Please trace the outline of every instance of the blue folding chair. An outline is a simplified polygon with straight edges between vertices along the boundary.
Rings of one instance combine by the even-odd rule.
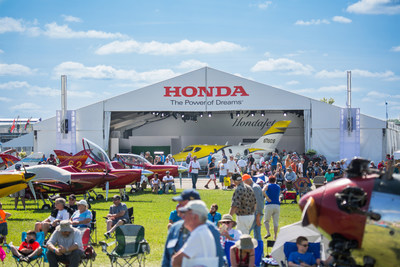
[[[258,245],[256,249],[255,247],[255,266],[259,266],[261,265],[261,261],[263,257],[263,248],[264,248],[262,240],[258,240]],[[226,258],[226,261],[229,267],[231,266],[230,255],[230,248],[236,243],[233,241],[226,241],[224,250]]]
[[[287,260],[289,257],[290,253],[298,251],[298,250],[297,246],[295,242],[286,242],[284,245],[284,252],[286,259],[286,263],[281,262],[282,266],[287,266],[288,263]],[[321,259],[321,245],[318,241],[318,243],[315,243],[309,242],[309,246],[307,252],[313,253],[315,259]]]
[[[37,233],[36,234],[36,240],[40,245],[42,249],[42,253],[40,256],[36,256],[34,257],[28,262],[21,261],[18,257],[14,256],[13,257],[15,260],[17,266],[40,266],[46,262],[47,262],[46,251],[47,250],[44,246],[44,244],[45,236],[43,232],[39,232]],[[26,232],[22,232],[21,237],[21,242],[25,241],[27,234]],[[7,248],[10,249],[9,245]]]

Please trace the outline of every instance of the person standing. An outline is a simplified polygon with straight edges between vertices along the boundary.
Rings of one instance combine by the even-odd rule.
[[[185,207],[179,208],[180,212],[184,213],[184,225],[190,232],[190,236],[182,247],[172,258],[172,266],[198,266],[190,264],[195,262],[199,264],[197,260],[201,259],[206,266],[217,266],[218,260],[214,238],[206,223],[208,211],[204,202],[200,200],[191,200]]]
[[[175,223],[169,228],[168,235],[165,244],[162,263],[162,267],[170,267],[172,258],[183,246],[188,239],[191,233],[188,230],[184,224],[184,220],[180,220]],[[212,222],[206,221],[207,225],[213,236],[216,249],[216,253],[219,258],[218,266],[220,267],[224,265],[224,252],[222,249],[220,241],[220,234],[218,230]],[[183,207],[191,201],[196,200],[200,200],[200,195],[196,190],[192,189],[186,189],[178,196],[171,199],[179,202],[179,207]],[[184,213],[181,215],[184,217]]]
[[[236,163],[233,155],[230,155],[226,165],[227,169],[227,176],[231,179],[232,179],[232,175],[239,172],[239,168]],[[231,185],[231,189],[233,187],[232,183]]]
[[[226,176],[227,178],[227,175],[226,160],[227,159],[223,158],[221,163],[219,165],[219,182],[220,180],[222,190],[226,190],[227,189],[224,184],[224,180]]]
[[[262,191],[266,200],[265,202],[264,215],[265,213],[264,224],[267,231],[267,235],[263,237],[266,239],[271,236],[269,223],[272,217],[274,228],[274,240],[276,240],[278,229],[279,224],[280,206],[279,195],[280,197],[280,186],[276,184],[276,178],[273,176],[269,176],[269,184],[265,185]]]
[[[1,243],[6,243],[6,237],[8,234],[8,229],[7,220],[11,215],[11,213],[3,211],[2,203],[0,203],[0,239],[2,239],[2,242],[0,242]]]
[[[244,157],[240,157],[240,158],[237,163],[237,164],[240,169],[241,174],[244,174],[246,170],[247,164],[247,162],[242,158]]]
[[[250,230],[254,230],[254,238],[257,240],[262,240],[261,237],[261,220],[263,216],[264,200],[262,189],[258,184],[254,183],[250,175],[246,174],[242,175],[242,179],[244,183],[252,187],[256,200],[255,218]]]
[[[271,172],[274,173],[277,168],[278,160],[280,159],[279,155],[275,152],[274,152],[271,157]]]
[[[208,181],[205,186],[205,188],[209,189],[208,184],[212,181],[214,182],[215,188],[215,189],[219,189],[219,188],[216,183],[216,168],[217,170],[215,163],[215,157],[213,157],[212,156],[211,161],[208,165],[208,171],[210,179]]]
[[[190,162],[189,167],[189,173],[191,174],[192,182],[192,188],[195,189],[196,189],[196,185],[198,177],[199,171],[201,169],[200,164],[197,160],[197,156],[194,156],[193,159],[194,160]]]
[[[237,214],[237,229],[241,231],[244,234],[249,234],[252,225],[254,221],[254,216],[256,204],[256,198],[253,189],[248,185],[243,183],[241,175],[237,173],[232,174],[232,179],[237,187],[232,197],[232,202],[229,214],[233,216],[233,214]]]

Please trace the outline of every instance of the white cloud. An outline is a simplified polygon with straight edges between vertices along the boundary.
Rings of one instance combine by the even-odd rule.
[[[324,19],[320,20],[322,19],[312,19],[311,21],[307,21],[299,20],[295,22],[295,25],[306,26],[315,25],[326,24],[330,24],[330,22],[328,20]]]
[[[25,31],[25,27],[22,20],[18,20],[8,17],[2,17],[4,18],[0,18],[0,35],[1,33],[12,32],[23,32]]]
[[[378,72],[371,72],[366,70],[354,69],[355,70],[351,70],[352,76],[364,77],[371,78],[381,78],[389,81],[393,80],[397,80],[399,77],[395,75],[392,71]],[[335,70],[333,71],[323,70],[318,72],[315,76],[318,78],[343,78],[347,77],[347,71]]]
[[[27,82],[23,81],[24,82],[16,81],[11,81],[6,83],[0,84],[0,89],[7,90],[17,89],[18,88],[29,87],[29,84]]]
[[[347,24],[352,22],[352,20],[348,18],[341,16],[334,16],[332,19],[332,21],[340,23],[345,23]]]
[[[196,60],[185,60],[187,61],[182,61],[177,67],[177,68],[182,69],[190,69],[188,70],[198,69],[209,65],[207,63]]]
[[[264,2],[263,2],[259,4],[258,3],[258,8],[261,9],[267,9],[272,3],[272,1],[266,1]]]
[[[338,85],[334,86],[325,86],[318,88],[305,88],[297,90],[293,90],[291,91],[299,94],[316,93],[331,93],[346,92],[347,86],[345,85]],[[358,91],[360,90],[355,90]]]
[[[41,108],[40,106],[34,103],[21,103],[23,104],[16,105],[10,108],[12,110],[18,110],[29,111],[40,110]]]
[[[11,102],[11,99],[6,97],[0,97],[0,101],[3,102]]]
[[[299,84],[299,81],[294,80],[286,82],[287,85],[295,85]]]
[[[68,15],[62,15],[62,16],[64,19],[64,21],[69,22],[82,22],[82,20],[80,18]]]
[[[13,76],[22,75],[29,75],[35,72],[28,67],[23,65],[17,64],[1,64],[0,62],[0,76],[3,75],[15,75]]]
[[[397,47],[393,47],[392,46],[391,51],[397,52],[400,52],[400,46],[395,46]]]
[[[54,68],[54,73],[58,76],[65,74],[72,77],[80,79],[105,79],[128,80],[134,81],[136,82],[141,81],[149,83],[161,81],[166,79],[171,78],[179,74],[169,69],[161,69],[144,72],[136,72],[135,70],[131,70],[117,69],[111,66],[103,65],[99,65],[92,67],[87,67],[80,63],[76,62],[64,62]]]
[[[400,14],[400,6],[399,1],[395,0],[361,0],[347,7],[347,12],[361,14],[385,14],[389,15]]]
[[[103,55],[123,53],[136,53],[140,54],[163,55],[190,54],[212,54],[226,52],[246,50],[239,45],[230,42],[222,41],[214,43],[208,43],[201,41],[194,41],[184,40],[173,43],[163,43],[155,41],[141,43],[134,40],[130,40],[126,41],[115,41],[105,45],[96,50],[96,54]]]
[[[31,86],[28,91],[27,94],[31,96],[51,96],[49,97],[59,96],[61,93],[61,89],[59,89],[59,90],[48,87]],[[69,91],[68,92],[69,94]]]
[[[46,30],[44,32],[45,35],[51,38],[60,38],[64,39],[77,38],[95,38],[106,39],[121,38],[125,38],[126,36],[120,33],[110,33],[99,31],[94,30],[84,31],[74,31],[66,25],[58,25],[57,23],[53,22],[54,23],[46,24],[45,26]]]
[[[270,59],[257,62],[251,69],[251,71],[255,72],[260,71],[275,71],[284,72],[288,74],[299,75],[311,75],[314,70],[312,66],[303,64],[290,59],[285,58],[281,58],[275,59],[270,58]]]

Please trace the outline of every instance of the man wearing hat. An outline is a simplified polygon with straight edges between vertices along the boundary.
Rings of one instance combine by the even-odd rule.
[[[233,216],[233,214],[237,214],[237,229],[241,231],[244,234],[249,234],[252,225],[254,221],[254,216],[256,204],[256,198],[253,189],[248,185],[243,183],[241,175],[237,173],[232,174],[232,179],[236,186],[236,188],[234,193],[232,197],[232,202],[229,214]]]
[[[214,238],[209,228],[206,223],[207,221],[208,210],[204,202],[200,200],[191,200],[183,207],[179,208],[179,211],[184,214],[184,225],[186,229],[190,231],[190,235],[185,243],[182,247],[176,254],[172,256],[172,266],[182,266],[183,262],[187,261],[188,263],[199,258],[206,260],[206,258],[214,258],[215,262],[213,266],[217,266],[218,260],[216,249],[216,245],[214,241]],[[210,266],[208,263],[206,266]]]
[[[172,225],[169,229],[168,234],[166,241],[163,255],[162,266],[164,267],[168,267],[172,266],[172,259],[173,255],[179,251],[183,246],[186,242],[191,234],[184,224],[184,220],[179,220]],[[208,228],[213,236],[216,250],[216,254],[219,258],[218,266],[223,266],[224,262],[223,258],[224,254],[220,242],[220,234],[218,230],[212,222],[206,220],[206,224]],[[198,192],[194,189],[186,189],[178,196],[171,199],[180,203],[178,209],[187,205],[191,201],[200,200],[200,196]],[[181,213],[182,218],[184,219],[186,213]]]
[[[254,238],[257,240],[261,240],[261,220],[263,216],[264,202],[264,198],[263,194],[262,189],[257,183],[254,183],[250,175],[245,173],[242,177],[243,182],[248,185],[252,187],[256,199],[255,218],[250,230],[254,230]]]
[[[165,193],[168,194],[170,189],[172,189],[174,194],[176,194],[176,190],[174,182],[174,177],[170,175],[170,172],[168,171],[166,171],[166,175],[163,178],[163,182],[165,186]]]
[[[81,231],[72,227],[70,221],[66,220],[63,220],[53,233],[47,243],[47,253],[46,253],[49,264],[50,267],[57,267],[59,261],[68,261],[70,267],[76,267],[79,265],[81,258],[83,254],[83,247],[82,240]]]
[[[127,207],[125,203],[121,203],[121,199],[120,195],[114,195],[113,200],[113,205],[110,206],[109,213],[107,216],[107,232],[103,235],[107,238],[110,238],[112,233],[115,231],[116,227],[129,223],[130,221]]]
[[[90,227],[92,218],[92,214],[90,210],[88,210],[88,204],[86,200],[80,200],[77,204],[78,210],[74,212],[75,213],[71,216],[70,221],[72,226],[77,228],[84,229]]]

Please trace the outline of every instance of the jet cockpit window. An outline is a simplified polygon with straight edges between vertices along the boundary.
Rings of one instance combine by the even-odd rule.
[[[193,149],[193,147],[187,147],[181,152],[191,152]]]
[[[230,149],[228,149],[230,154],[232,154],[232,150]]]
[[[201,147],[196,147],[194,151],[195,152],[197,152],[201,150]]]

